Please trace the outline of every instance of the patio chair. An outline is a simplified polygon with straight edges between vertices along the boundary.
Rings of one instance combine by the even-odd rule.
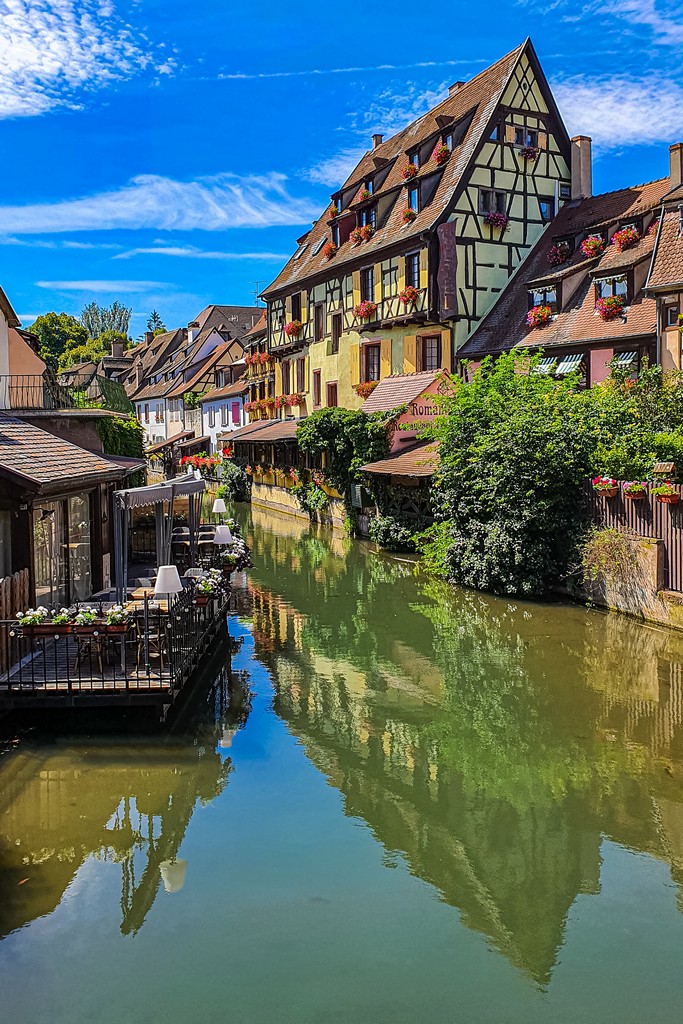
[[[163,674],[164,640],[160,619],[148,621],[149,630],[147,640],[150,663],[153,658],[159,658],[159,676]],[[144,619],[137,617],[135,624],[135,636],[137,648],[137,667],[139,672],[141,660],[144,659],[145,649]]]

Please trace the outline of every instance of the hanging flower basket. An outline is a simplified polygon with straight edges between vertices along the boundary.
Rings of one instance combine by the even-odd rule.
[[[418,168],[412,163],[408,163],[402,168],[401,175],[404,181],[408,181],[415,177],[418,172]]]
[[[546,305],[533,306],[528,312],[526,319],[527,325],[532,328],[538,328],[546,325],[550,320],[552,316],[552,310],[550,306]]]
[[[504,231],[507,227],[509,218],[506,214],[494,211],[487,213],[484,217],[484,223],[490,226]]]
[[[525,160],[533,160],[537,157],[540,152],[538,148],[530,145],[527,145],[520,148],[520,156]]]
[[[678,504],[680,499],[679,493],[669,480],[651,489],[651,493],[659,503],[672,504]]]
[[[562,265],[568,261],[571,255],[571,249],[567,242],[561,242],[554,245],[549,249],[548,254],[547,261],[550,266],[558,266]]]
[[[623,484],[622,489],[624,497],[630,500],[642,500],[646,497],[647,489],[647,482],[629,481]]]
[[[583,240],[580,247],[582,252],[586,257],[591,258],[598,256],[605,249],[605,242],[601,235],[592,235]]]
[[[288,338],[296,338],[301,333],[303,326],[302,322],[298,320],[294,320],[285,324],[284,331]]]
[[[404,290],[399,293],[399,301],[405,305],[415,305],[418,299],[419,292],[417,288],[413,286],[407,286]]]
[[[363,240],[361,229],[357,227],[352,230],[350,234],[350,239],[353,244],[356,245],[360,244]]]
[[[336,204],[332,204],[329,210],[329,215],[330,219],[335,218],[339,213],[339,209]]]
[[[596,303],[596,309],[603,320],[607,321],[612,320],[621,315],[625,305],[625,299],[621,296],[611,296],[606,298],[599,298]]]
[[[620,252],[636,244],[640,239],[639,231],[632,227],[626,227],[615,232],[611,239],[611,243]]]
[[[335,256],[338,250],[336,244],[331,241],[327,241],[324,245],[322,249],[322,253],[325,259],[330,260]]]
[[[405,208],[402,214],[402,220],[405,225],[412,222],[416,219],[417,215],[416,211],[411,208]]]
[[[376,313],[377,306],[375,302],[364,300],[353,308],[354,315],[357,319],[368,320]]]
[[[435,147],[431,155],[432,158],[437,165],[443,165],[450,158],[450,149],[443,143],[439,143]]]
[[[366,399],[370,396],[377,386],[378,381],[368,381],[354,385],[354,390],[359,397]]]
[[[602,496],[608,498],[613,498],[617,496],[618,492],[618,483],[615,479],[603,476],[598,476],[592,480],[593,489]]]

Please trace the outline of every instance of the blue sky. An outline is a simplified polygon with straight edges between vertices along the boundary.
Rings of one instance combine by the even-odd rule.
[[[209,302],[251,304],[256,286],[268,283],[376,131],[391,134],[439,100],[452,80],[467,80],[530,35],[555,92],[570,133],[592,134],[595,146],[594,189],[604,191],[667,174],[669,142],[683,140],[683,9],[669,0],[602,0],[581,5],[562,0],[478,4],[423,1],[417,6],[373,7],[353,0],[341,5],[193,0],[0,0],[0,283],[25,324],[50,309],[77,314],[87,302],[121,300],[134,308],[131,332],[137,337],[154,306],[168,326],[182,326]]]

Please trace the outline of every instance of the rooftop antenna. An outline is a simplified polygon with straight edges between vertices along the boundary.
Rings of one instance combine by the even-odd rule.
[[[259,297],[260,293],[260,285],[265,282],[258,280],[251,283],[254,285],[254,291],[255,303],[257,307],[260,306],[260,301]]]

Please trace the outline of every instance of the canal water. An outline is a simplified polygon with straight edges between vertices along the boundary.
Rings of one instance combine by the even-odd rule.
[[[242,517],[256,567],[241,584],[229,629],[236,642],[231,671],[199,698],[192,727],[164,737],[132,736],[27,736],[0,758],[0,1018],[13,1024],[157,1024],[215,1021],[230,1024],[681,1024],[683,1009],[683,636],[576,606],[525,604],[450,589],[417,573],[413,562],[255,509]]]

